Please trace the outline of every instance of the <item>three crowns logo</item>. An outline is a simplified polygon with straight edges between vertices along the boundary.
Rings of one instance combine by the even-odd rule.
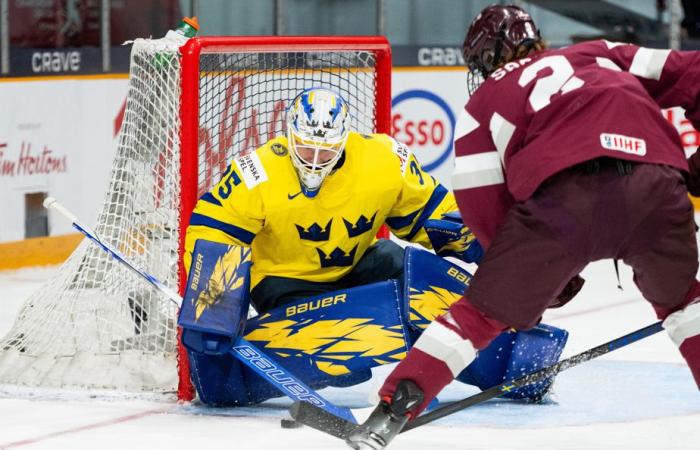
[[[320,248],[316,249],[319,255],[321,267],[343,267],[352,266],[358,245],[357,245],[347,254],[341,249],[337,247],[328,255]]]
[[[295,224],[295,228],[296,227],[299,234],[300,239],[318,242],[321,241],[328,241],[330,236],[331,228],[333,219],[330,219],[323,229],[318,223],[314,223],[306,229],[299,225]]]
[[[361,215],[355,224],[354,224],[343,218],[343,221],[347,230],[349,237],[355,237],[360,235],[372,229],[377,212],[375,212],[373,216],[368,220],[364,215]]]

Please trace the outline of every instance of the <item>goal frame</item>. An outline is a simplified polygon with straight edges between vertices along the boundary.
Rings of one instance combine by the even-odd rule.
[[[180,139],[180,191],[178,267],[179,293],[184,296],[186,281],[186,273],[182,257],[185,243],[185,231],[198,197],[199,120],[200,78],[200,56],[204,53],[224,52],[228,53],[305,52],[340,51],[370,51],[375,54],[376,61],[375,70],[375,132],[389,134],[391,129],[391,51],[389,43],[384,36],[236,36],[232,37],[201,37],[189,39],[180,49],[181,56]],[[182,400],[191,400],[194,396],[194,390],[189,377],[189,364],[185,348],[179,342],[178,349],[178,366],[179,376],[178,397]],[[178,339],[181,332],[179,328]]]

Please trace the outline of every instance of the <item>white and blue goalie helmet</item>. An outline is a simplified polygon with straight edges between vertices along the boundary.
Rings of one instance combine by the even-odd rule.
[[[323,88],[311,88],[301,92],[291,103],[287,111],[287,136],[289,143],[291,159],[298,174],[304,195],[311,198],[317,194],[324,179],[333,169],[342,156],[349,131],[349,112],[347,103],[339,94],[331,90]]]

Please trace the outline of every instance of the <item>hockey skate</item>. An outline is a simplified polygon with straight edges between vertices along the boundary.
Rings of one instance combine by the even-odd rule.
[[[346,439],[346,443],[355,450],[380,450],[385,448],[402,429],[412,415],[412,411],[423,402],[423,392],[416,384],[408,380],[404,380],[399,383],[391,401],[382,400],[366,421],[350,433]]]

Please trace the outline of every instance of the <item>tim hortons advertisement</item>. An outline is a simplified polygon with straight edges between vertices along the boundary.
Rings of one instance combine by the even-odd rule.
[[[114,150],[114,121],[126,92],[125,79],[111,80],[72,80],[9,82],[0,83],[0,102],[7,107],[0,109],[0,202],[6,212],[0,219],[0,241],[20,240],[25,237],[25,210],[28,194],[44,193],[56,197],[90,224],[95,219],[105,191]],[[50,217],[49,230],[52,235],[71,232],[71,225],[64,220]]]

